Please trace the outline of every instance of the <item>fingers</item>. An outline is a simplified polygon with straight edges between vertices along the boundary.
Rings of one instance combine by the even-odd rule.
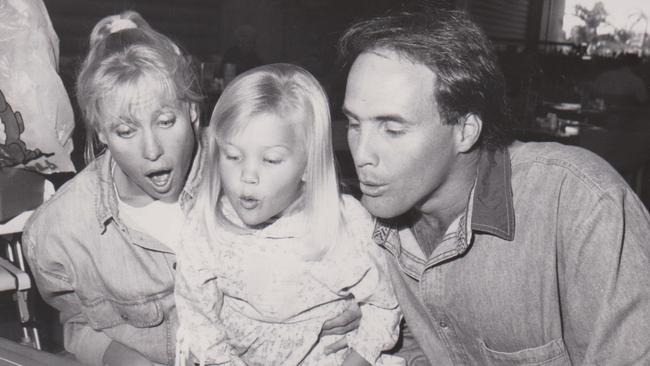
[[[352,319],[348,319],[349,321],[348,323],[326,329],[323,327],[321,334],[325,336],[328,335],[344,335],[358,328],[360,322],[360,318],[354,318]]]
[[[327,345],[324,347],[324,351],[325,355],[327,355],[338,352],[338,351],[346,348],[347,346],[347,341],[346,337],[342,337],[341,339],[331,344]]]
[[[361,311],[358,305],[354,302],[350,302],[346,310],[341,314],[325,322],[322,329],[322,335],[343,335],[357,328],[358,328],[359,322],[361,318]]]

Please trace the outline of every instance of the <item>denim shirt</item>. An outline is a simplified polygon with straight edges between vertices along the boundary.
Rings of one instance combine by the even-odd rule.
[[[152,361],[163,364],[173,364],[176,331],[178,324],[173,294],[175,275],[175,254],[160,242],[148,235],[125,226],[119,218],[117,199],[111,172],[112,158],[108,150],[67,183],[30,218],[23,235],[25,255],[33,273],[36,284],[44,300],[61,312],[61,320],[64,325],[64,347],[82,362],[91,365],[102,365],[103,354],[113,339],[138,351]],[[187,182],[179,198],[182,209],[186,214],[191,205],[203,167],[201,149],[198,150]]]
[[[373,235],[375,242],[387,250],[391,278],[409,329],[430,363],[438,365],[650,365],[650,218],[647,210],[621,177],[602,159],[583,149],[552,143],[515,143],[506,150],[482,154],[476,182],[465,212],[437,245],[429,257],[425,258],[409,228],[378,222]],[[404,355],[414,360],[409,365],[423,364],[423,356]]]

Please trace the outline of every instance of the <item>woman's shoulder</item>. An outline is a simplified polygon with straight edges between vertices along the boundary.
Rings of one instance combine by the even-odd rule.
[[[26,225],[26,230],[30,229],[33,230],[38,227],[42,227],[46,229],[55,223],[59,229],[64,228],[68,223],[76,225],[83,225],[87,220],[91,220],[97,216],[97,212],[96,208],[100,187],[99,189],[98,163],[92,163],[64,184],[46,201],[37,208],[30,218]]]

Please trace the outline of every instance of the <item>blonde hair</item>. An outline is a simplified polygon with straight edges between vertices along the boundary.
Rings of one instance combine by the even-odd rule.
[[[76,91],[78,103],[86,125],[86,146],[84,155],[86,162],[94,160],[99,143],[96,133],[101,126],[101,121],[105,120],[112,111],[107,110],[107,96],[113,96],[111,100],[122,105],[128,105],[134,93],[147,82],[176,99],[191,102],[199,102],[201,98],[196,76],[190,65],[189,61],[181,51],[178,45],[167,37],[151,28],[141,15],[134,11],[125,11],[119,14],[105,17],[96,24],[90,35],[90,50],[82,65],[77,81]]]
[[[240,75],[227,86],[217,103],[211,117],[210,124],[205,132],[207,143],[207,166],[210,168],[203,177],[196,202],[195,211],[197,216],[192,219],[208,237],[218,237],[219,233],[214,226],[220,221],[218,204],[222,194],[218,170],[219,152],[218,145],[234,134],[246,127],[247,122],[254,116],[267,113],[275,113],[287,119],[296,120],[293,116],[300,115],[304,118],[297,119],[298,136],[302,137],[307,159],[303,191],[304,209],[307,216],[309,232],[309,240],[314,244],[305,255],[307,259],[316,260],[324,254],[338,235],[340,222],[340,199],[331,140],[331,124],[328,100],[325,92],[317,80],[307,70],[295,65],[279,63],[254,68]]]

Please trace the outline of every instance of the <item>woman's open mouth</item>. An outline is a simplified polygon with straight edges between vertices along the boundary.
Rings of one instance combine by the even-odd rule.
[[[153,171],[146,174],[147,178],[151,181],[154,186],[160,190],[167,188],[167,187],[171,181],[171,170],[165,169],[166,170]]]

